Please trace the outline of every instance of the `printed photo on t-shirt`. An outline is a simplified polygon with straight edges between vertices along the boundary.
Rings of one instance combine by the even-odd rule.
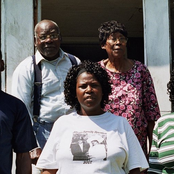
[[[72,155],[73,155],[73,161],[84,161],[84,163],[92,163],[92,161],[99,160],[103,160],[103,161],[107,160],[107,134],[102,132],[90,131],[88,131],[78,132],[77,131],[73,133],[72,141],[70,146]]]

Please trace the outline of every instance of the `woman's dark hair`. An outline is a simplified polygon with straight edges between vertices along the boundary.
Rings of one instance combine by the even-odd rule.
[[[171,73],[170,81],[167,83],[167,91],[169,95],[169,100],[172,102],[174,102],[174,69]]]
[[[113,21],[108,21],[101,24],[102,25],[98,28],[99,34],[99,41],[101,46],[105,45],[107,39],[112,33],[119,32],[127,38],[127,32],[124,25],[116,21],[112,20]]]
[[[77,66],[73,66],[68,73],[65,80],[64,84],[64,88],[65,102],[69,105],[70,105],[72,109],[74,106],[77,111],[80,111],[80,104],[77,99],[76,94],[76,85],[78,76],[80,71],[86,72],[94,75],[95,77],[101,85],[103,95],[101,103],[101,108],[104,108],[105,105],[108,101],[108,97],[111,92],[111,87],[109,82],[109,78],[107,72],[96,62],[92,62],[88,60],[86,60],[81,63],[81,64]]]

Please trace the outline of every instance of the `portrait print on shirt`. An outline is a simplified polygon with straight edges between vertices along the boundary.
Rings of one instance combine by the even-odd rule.
[[[72,141],[70,146],[72,155],[73,155],[73,161],[83,161],[85,165],[86,164],[89,164],[93,162],[95,160],[100,160],[104,161],[107,160],[107,134],[105,133],[93,131],[89,131],[79,132],[75,131],[73,134]]]

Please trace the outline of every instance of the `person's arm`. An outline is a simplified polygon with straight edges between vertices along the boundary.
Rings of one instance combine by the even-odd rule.
[[[140,174],[140,169],[139,168],[135,168],[135,169],[130,170],[129,174]]]
[[[16,174],[29,174],[33,173],[31,171],[31,161],[30,157],[29,152],[25,152],[27,153],[17,153],[16,156]]]
[[[57,174],[55,173],[59,170],[55,169],[43,169],[41,174]]]
[[[147,160],[149,160],[149,155],[151,148],[152,142],[153,130],[155,125],[155,121],[148,121],[148,125],[147,130],[148,136],[147,134],[149,141],[149,148],[147,154]]]
[[[153,130],[155,123],[155,121],[159,119],[161,115],[160,116],[160,111],[156,94],[154,85],[153,80],[151,76],[150,72],[145,65],[144,70],[142,73],[143,87],[142,91],[143,95],[143,106],[142,106],[144,111],[145,117],[146,118],[148,123],[147,128],[147,137],[149,141],[149,149],[147,149],[147,153],[146,155],[147,159],[149,158],[149,154],[151,149],[152,140],[152,136]]]
[[[11,94],[16,97],[23,101],[26,106],[30,116],[32,118],[33,113],[32,112],[31,108],[33,91],[34,82],[34,78],[32,68],[32,58],[30,57],[18,65],[14,72],[13,71],[12,83]]]

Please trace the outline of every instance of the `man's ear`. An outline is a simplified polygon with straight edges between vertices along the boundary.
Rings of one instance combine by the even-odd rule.
[[[36,41],[37,43],[36,37],[34,37],[34,45],[37,46]]]

